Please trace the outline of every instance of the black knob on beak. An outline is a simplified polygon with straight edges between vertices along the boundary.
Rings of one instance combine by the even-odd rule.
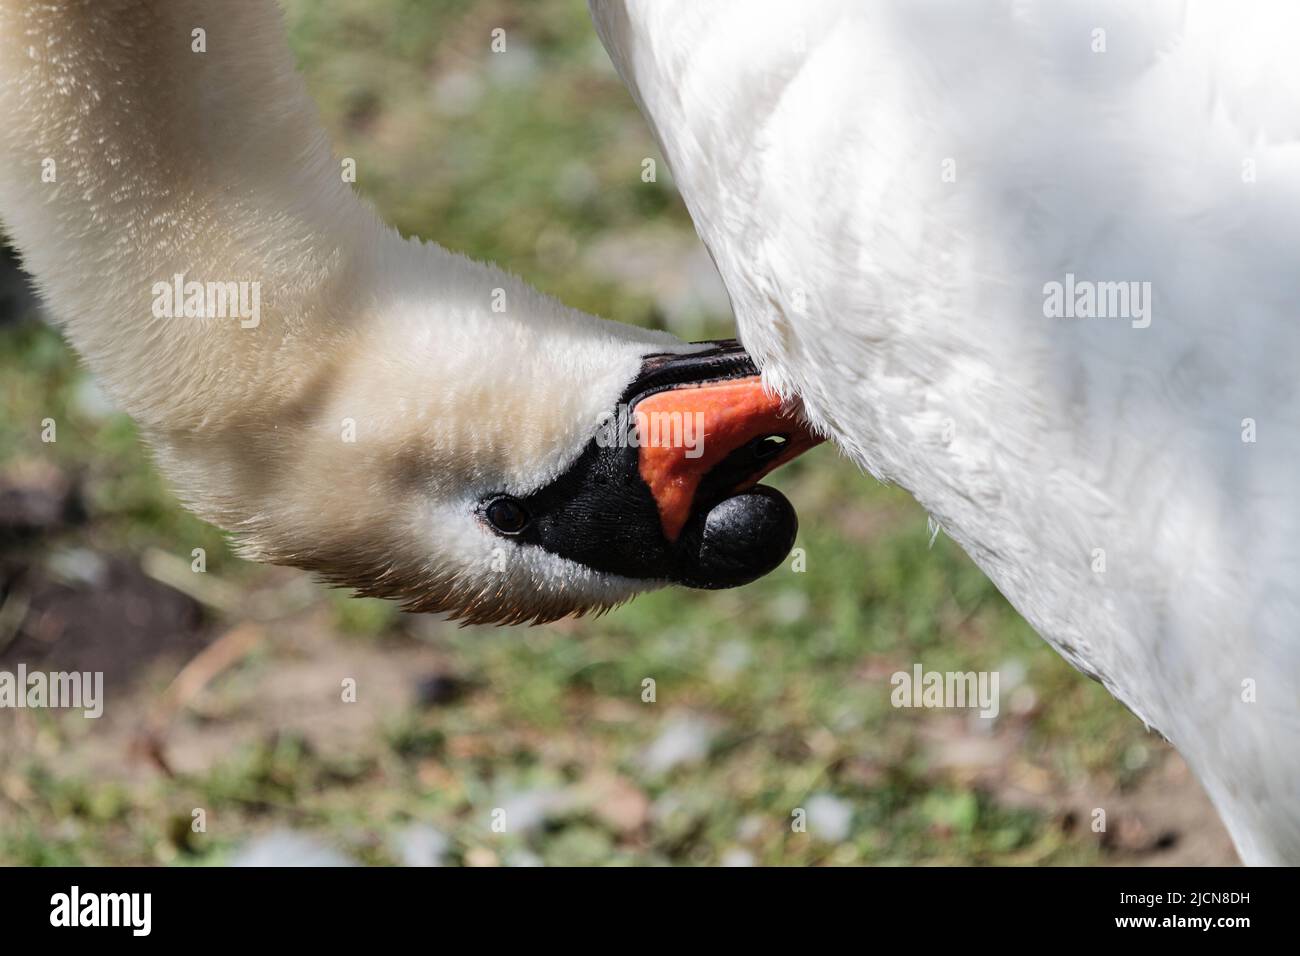
[[[694,587],[713,589],[734,587],[748,583],[774,570],[790,552],[797,534],[797,516],[790,502],[775,489],[759,485],[746,492],[723,499],[703,515],[697,516],[685,530],[678,547],[689,555],[684,583]]]

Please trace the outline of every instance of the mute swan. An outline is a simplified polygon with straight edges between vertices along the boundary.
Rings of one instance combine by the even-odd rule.
[[[1300,7],[1290,3],[909,3],[589,0],[599,35],[658,139],[679,189],[731,295],[741,337],[772,385],[801,396],[809,418],[872,474],[907,488],[979,565],[1046,640],[1176,745],[1203,782],[1247,863],[1300,863],[1300,384],[1300,267]]]
[[[249,558],[312,569],[328,581],[476,623],[541,621],[609,606],[668,581],[709,588],[744,584],[780,563],[794,541],[795,514],[782,496],[753,482],[816,442],[762,386],[752,363],[734,342],[695,346],[569,310],[500,270],[395,234],[345,184],[291,60],[274,3],[128,0],[0,0],[0,216],[51,312],[108,391],[136,419],[183,498],[199,515],[236,534]],[[627,408],[668,421],[671,434],[643,448],[628,440]]]

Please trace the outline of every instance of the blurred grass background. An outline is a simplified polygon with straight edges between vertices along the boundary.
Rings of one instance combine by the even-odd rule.
[[[250,566],[233,557],[222,535],[182,511],[155,471],[129,420],[106,403],[65,345],[19,296],[0,330],[0,514],[0,666],[99,667],[109,672],[109,713],[98,723],[46,712],[0,712],[0,864],[207,863],[318,851],[366,863],[735,864],[1226,862],[1235,859],[1203,796],[1176,756],[1107,694],[1056,657],[943,533],[931,544],[925,513],[903,492],[879,487],[823,447],[775,476],[800,513],[805,571],[788,564],[754,585],[727,593],[660,592],[602,618],[529,629],[464,629],[318,588],[296,572]],[[340,156],[356,158],[359,187],[399,229],[496,262],[577,307],[623,321],[667,328],[686,339],[732,335],[726,299],[645,126],[597,42],[581,0],[291,0],[286,6],[293,48]],[[961,711],[893,710],[888,676],[917,662],[929,670],[999,670],[1003,712],[992,722]],[[160,710],[166,686],[192,653],[233,632],[247,649],[173,715]],[[207,575],[189,573],[192,548],[206,549]],[[507,52],[489,52],[491,30],[505,28]],[[339,700],[344,677],[357,680],[357,703]],[[58,442],[40,441],[42,419],[57,420]],[[643,159],[657,160],[657,182],[642,182]],[[1106,833],[1091,829],[1095,807],[1108,811]],[[655,680],[655,702],[642,701],[644,679]],[[505,810],[506,832],[493,831],[494,810]],[[801,807],[807,831],[790,826]]]

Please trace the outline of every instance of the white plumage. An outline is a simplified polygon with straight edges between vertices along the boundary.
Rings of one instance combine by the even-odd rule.
[[[629,2],[591,0],[599,34],[654,130],[692,216],[729,289],[743,341],[776,387],[802,396],[811,419],[868,471],[909,489],[1050,643],[1180,748],[1207,787],[1248,863],[1300,863],[1300,512],[1296,489],[1300,460],[1300,56],[1300,7],[1287,3],[1087,3]],[[1150,283],[1149,311],[1091,318],[1050,316],[1052,283]]]

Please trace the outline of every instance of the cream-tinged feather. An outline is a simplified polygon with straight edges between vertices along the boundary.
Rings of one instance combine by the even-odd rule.
[[[200,514],[236,534],[249,557],[307,567],[336,583],[474,620],[533,620],[609,606],[652,584],[605,575],[491,534],[474,513],[480,495],[540,488],[576,458],[649,350],[680,347],[673,339],[596,319],[567,308],[495,268],[396,234],[345,183],[288,52],[278,11],[269,0],[215,5],[194,0],[0,0],[0,215],[52,315],[111,395],[139,422],[180,495]],[[245,329],[237,319],[155,318],[153,287],[178,275],[199,282],[260,282],[260,322]],[[194,29],[205,30],[206,53],[193,51]],[[50,160],[56,181],[41,180]]]

